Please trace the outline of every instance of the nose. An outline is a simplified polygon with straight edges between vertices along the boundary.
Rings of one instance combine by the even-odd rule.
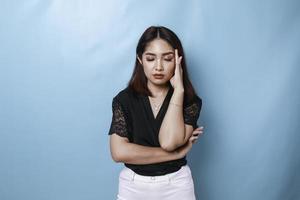
[[[163,70],[163,67],[160,59],[158,59],[156,65],[155,69],[159,71]]]

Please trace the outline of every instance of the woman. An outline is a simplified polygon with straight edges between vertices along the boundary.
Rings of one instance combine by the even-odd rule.
[[[109,132],[110,138],[110,149],[112,157],[115,162],[122,162],[125,166],[119,176],[119,191],[117,196],[119,200],[157,200],[161,199],[166,200],[172,199],[191,200],[195,200],[194,185],[191,172],[186,159],[186,155],[191,149],[193,144],[203,132],[203,127],[197,128],[197,124],[202,104],[202,100],[197,96],[189,79],[185,62],[183,49],[180,41],[174,32],[165,27],[159,26],[152,26],[146,29],[139,40],[136,50],[136,61],[133,73],[127,87],[119,92],[113,99],[112,104],[113,115]]]

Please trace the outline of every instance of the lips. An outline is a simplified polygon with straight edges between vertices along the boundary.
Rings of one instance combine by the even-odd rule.
[[[165,76],[162,74],[154,74],[153,76],[157,79],[161,79]]]

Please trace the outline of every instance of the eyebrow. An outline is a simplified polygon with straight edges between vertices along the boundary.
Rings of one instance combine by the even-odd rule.
[[[166,52],[161,55],[164,55],[175,54],[171,51],[168,52]],[[146,52],[145,55],[154,55],[155,57],[156,54],[150,52]]]

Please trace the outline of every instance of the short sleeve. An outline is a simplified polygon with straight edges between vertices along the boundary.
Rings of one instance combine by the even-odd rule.
[[[110,135],[114,133],[122,137],[128,137],[128,125],[124,111],[123,111],[121,103],[115,98],[114,98],[112,102],[112,119],[110,129],[108,134]]]
[[[187,124],[192,125],[194,129],[197,128],[197,121],[199,117],[202,105],[202,101],[201,98],[197,97],[196,97],[194,101],[188,105],[184,107],[183,113],[184,117],[184,123]]]

